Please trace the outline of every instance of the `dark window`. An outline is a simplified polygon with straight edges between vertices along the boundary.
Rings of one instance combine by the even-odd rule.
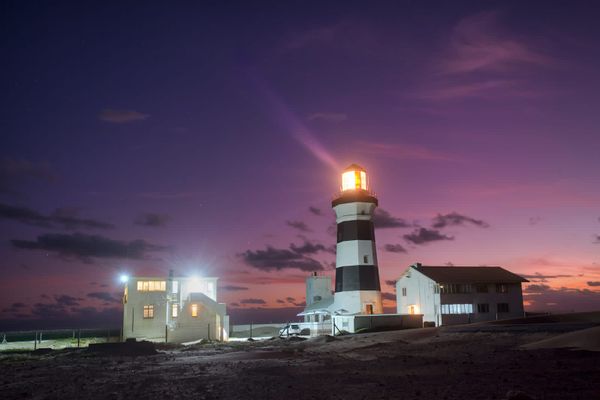
[[[467,293],[471,293],[473,288],[472,285],[468,284],[449,284],[448,283],[440,285],[441,293],[446,294],[454,294]]]
[[[485,303],[480,303],[482,304],[478,304],[477,307],[478,313],[489,313],[489,304]]]
[[[496,284],[496,292],[499,293],[508,293],[508,286],[505,284]]]
[[[509,312],[509,307],[508,303],[498,303],[497,306],[497,312],[500,313],[505,313]]]
[[[366,254],[363,258],[363,261],[366,265],[368,262],[368,257]]]
[[[366,220],[354,220],[352,221],[346,221],[342,222],[337,225],[337,242],[349,241],[354,240],[374,240],[374,230],[372,221]]]
[[[407,296],[407,288],[403,287],[401,291],[402,292],[402,296]]]
[[[488,293],[488,284],[475,284],[475,289],[477,293]]]

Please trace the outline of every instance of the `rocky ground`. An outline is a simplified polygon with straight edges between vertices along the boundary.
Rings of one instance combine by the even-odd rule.
[[[145,356],[121,356],[93,353],[83,349],[54,350],[43,354],[21,353],[0,353],[0,399],[26,398],[39,399],[160,399],[404,399],[600,399],[600,352],[559,348],[547,344],[551,338],[562,347],[577,347],[578,340],[593,350],[600,337],[600,330],[576,328],[583,333],[560,339],[564,332],[548,332],[543,329],[508,329],[505,325],[483,331],[436,328],[319,338],[307,340],[290,340],[276,339],[258,342],[195,345],[185,348],[178,347],[158,348],[158,354]]]

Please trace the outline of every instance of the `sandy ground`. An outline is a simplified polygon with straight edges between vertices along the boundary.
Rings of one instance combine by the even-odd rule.
[[[41,399],[283,399],[525,399],[600,399],[600,352],[566,349],[581,343],[595,345],[599,332],[578,330],[573,332],[572,337],[558,338],[571,333],[546,332],[533,324],[530,330],[507,330],[505,326],[492,330],[463,332],[457,329],[435,328],[299,340],[271,340],[256,342],[196,345],[185,348],[160,349],[157,355],[133,357],[111,356],[92,354],[83,349],[68,349],[37,355],[26,353],[0,353],[0,399],[26,398]],[[556,338],[557,344],[543,345],[544,340]],[[543,344],[526,349],[521,346],[538,342]]]

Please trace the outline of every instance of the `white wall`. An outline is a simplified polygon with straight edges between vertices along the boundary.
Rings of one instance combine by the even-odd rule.
[[[397,281],[396,286],[397,310],[398,314],[410,314],[410,306],[415,306],[414,311],[415,314],[423,314],[423,322],[435,322],[437,326],[441,324],[441,311],[440,307],[441,301],[439,293],[435,293],[436,283],[431,279],[416,270],[409,267]],[[402,288],[406,288],[406,296],[402,295]]]
[[[192,280],[188,278],[172,278],[179,283],[177,293],[173,292],[168,278],[144,277],[132,277],[126,285],[127,289],[127,301],[124,305],[123,332],[124,339],[133,338],[164,341],[166,336],[169,342],[184,342],[207,338],[221,340],[226,340],[228,335],[228,320],[225,304],[216,302],[217,278],[204,278],[197,280]],[[137,281],[167,281],[166,291],[137,291]],[[154,318],[143,318],[144,305],[154,305]],[[192,304],[197,304],[197,316],[193,318],[191,310]],[[178,315],[173,318],[172,311],[172,305],[178,305]]]

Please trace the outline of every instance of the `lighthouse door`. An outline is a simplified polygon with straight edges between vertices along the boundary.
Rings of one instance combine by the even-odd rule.
[[[365,307],[365,313],[369,315],[372,314],[373,314],[373,304],[366,304]]]

